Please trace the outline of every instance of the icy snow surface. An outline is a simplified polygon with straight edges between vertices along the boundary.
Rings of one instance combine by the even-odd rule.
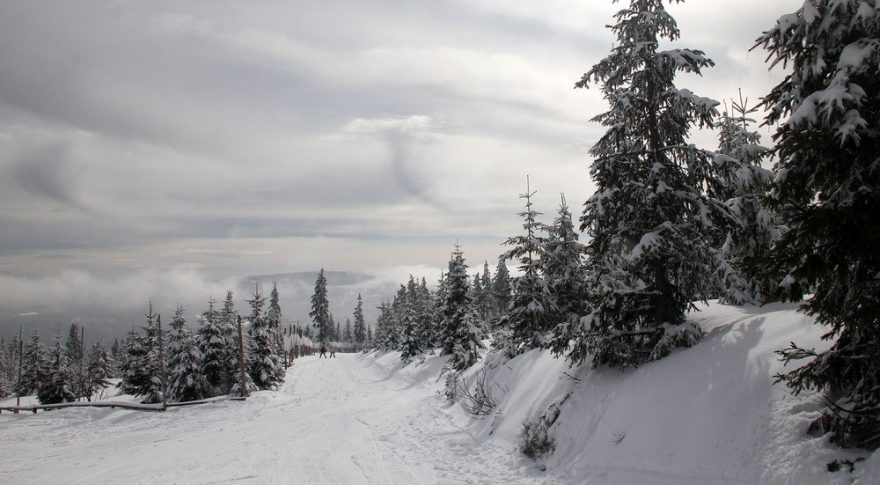
[[[329,484],[717,484],[880,484],[880,454],[841,450],[828,444],[826,438],[805,435],[806,426],[821,409],[821,399],[813,393],[794,397],[782,385],[772,385],[773,374],[784,370],[773,352],[793,340],[806,347],[827,347],[818,338],[823,329],[788,305],[737,307],[712,304],[690,317],[708,333],[698,345],[632,371],[567,367],[567,362],[535,350],[509,360],[495,354],[484,361],[489,388],[498,404],[495,414],[476,419],[446,401],[439,373],[447,358],[429,357],[424,362],[401,367],[398,353],[375,355],[338,354],[337,359],[298,359],[279,392],[258,392],[245,402],[222,402],[171,409],[164,413],[88,408],[0,416],[0,484],[111,483],[257,484],[262,483]],[[556,452],[535,463],[517,452],[523,421],[544,413],[555,403],[561,414],[548,433],[556,442]],[[832,460],[864,458],[854,472],[827,473],[824,465]],[[479,365],[465,374],[466,383],[483,374]]]

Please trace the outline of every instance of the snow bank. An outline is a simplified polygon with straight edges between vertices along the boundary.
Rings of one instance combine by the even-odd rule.
[[[822,410],[821,398],[814,394],[794,396],[782,385],[772,385],[774,374],[785,371],[774,352],[795,341],[804,346],[822,348],[829,344],[818,339],[823,329],[789,305],[769,305],[763,308],[726,306],[713,303],[691,317],[708,332],[701,344],[635,370],[573,368],[544,352],[532,351],[502,363],[490,356],[484,363],[498,406],[495,416],[473,420],[467,429],[478,439],[513,448],[520,441],[523,421],[544,414],[553,403],[559,404],[559,417],[548,430],[556,450],[536,465],[557,483],[704,483],[828,484],[833,483],[877,483],[880,458],[872,456],[857,465],[856,473],[826,471],[826,463],[838,459],[855,459],[869,454],[842,450],[828,444],[826,438],[806,436],[807,425]]]

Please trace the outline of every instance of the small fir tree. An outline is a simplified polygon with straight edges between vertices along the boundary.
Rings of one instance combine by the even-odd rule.
[[[90,401],[93,396],[109,386],[113,371],[113,363],[106,346],[102,340],[98,340],[93,345],[89,354],[87,378],[86,383],[86,397]]]
[[[279,356],[275,353],[276,345],[276,337],[262,313],[266,300],[261,294],[258,286],[254,290],[253,298],[247,301],[251,307],[250,325],[248,330],[249,340],[248,350],[250,365],[250,374],[256,386],[260,389],[275,389],[283,379],[283,371]]]
[[[74,385],[74,377],[72,372],[68,365],[66,352],[61,342],[61,338],[58,334],[55,339],[51,353],[51,358],[46,379],[39,388],[37,395],[38,401],[42,404],[53,404],[76,401],[77,397],[73,389]]]
[[[191,401],[203,399],[211,395],[211,388],[202,370],[202,363],[203,357],[195,341],[186,325],[183,306],[178,306],[171,324],[168,342],[168,375],[169,381],[168,398],[173,401]]]
[[[492,285],[498,315],[505,315],[509,311],[510,303],[512,299],[512,287],[508,269],[505,262],[503,256],[498,262]]]
[[[222,314],[215,309],[215,301],[212,297],[209,301],[209,309],[202,314],[202,324],[198,331],[198,346],[202,356],[201,364],[202,372],[211,389],[210,395],[214,396],[225,393],[229,388],[230,377],[228,373],[228,366],[229,354],[228,343],[221,328],[224,318]]]
[[[456,370],[463,370],[475,364],[479,357],[479,350],[484,347],[480,339],[483,332],[480,323],[479,318],[474,311],[469,295],[467,267],[461,248],[456,245],[449,262],[446,280],[446,300],[443,310],[442,341],[443,354],[451,355],[450,365]]]
[[[38,392],[40,387],[47,379],[47,361],[45,351],[40,341],[39,333],[35,332],[29,344],[24,347],[22,360],[21,379],[17,392],[21,396],[34,394]]]

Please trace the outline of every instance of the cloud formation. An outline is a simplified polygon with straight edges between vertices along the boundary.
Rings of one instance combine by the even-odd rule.
[[[602,129],[586,120],[606,108],[598,90],[573,90],[573,83],[608,51],[613,39],[605,27],[620,5],[602,1],[547,0],[543,2],[491,0],[424,2],[334,0],[260,3],[91,0],[67,4],[42,0],[6,0],[0,20],[0,291],[21,297],[36,288],[13,278],[49,285],[63,294],[66,282],[89,287],[88,277],[121,277],[107,302],[120,302],[128,291],[138,302],[154,285],[187,294],[187,284],[165,286],[150,268],[175,271],[175,280],[186,282],[190,275],[232,276],[260,272],[310,270],[322,266],[360,270],[412,265],[441,266],[458,237],[472,261],[495,260],[504,238],[519,229],[516,215],[526,173],[531,175],[540,211],[551,214],[562,191],[574,208],[592,192],[586,153]],[[682,27],[681,45],[702,49],[719,64],[700,78],[683,78],[681,84],[709,97],[730,97],[739,88],[756,100],[780,74],[768,74],[760,52],[748,52],[754,39],[781,15],[800,6],[797,0],[731,2],[703,0],[669,6]],[[714,147],[713,133],[696,133],[695,141]],[[124,279],[131,273],[145,279],[145,287]]]

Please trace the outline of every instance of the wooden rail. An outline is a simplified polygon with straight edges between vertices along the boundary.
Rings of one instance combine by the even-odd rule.
[[[217,397],[201,400],[170,403],[163,405],[162,403],[152,404],[144,404],[122,401],[109,401],[79,402],[24,406],[0,406],[0,414],[4,411],[9,411],[18,414],[19,412],[28,411],[35,413],[39,410],[47,411],[59,409],[83,407],[108,408],[116,408],[141,411],[148,411],[161,412],[166,410],[166,408],[196,405],[216,402],[229,401],[245,401],[246,397],[230,396]]]

